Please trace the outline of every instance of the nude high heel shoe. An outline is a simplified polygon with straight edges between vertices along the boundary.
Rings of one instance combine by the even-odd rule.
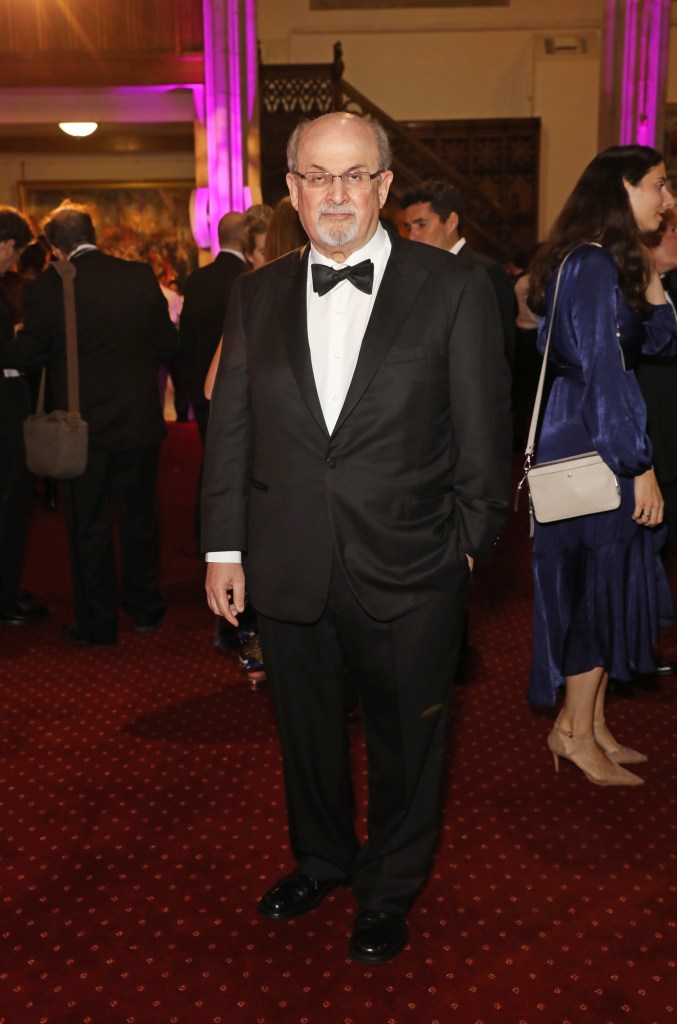
[[[559,758],[562,757],[570,761],[579,768],[590,782],[602,786],[628,785],[637,786],[645,783],[642,778],[623,768],[615,762],[607,759],[610,768],[609,772],[602,775],[594,774],[585,768],[584,764],[597,745],[594,736],[590,736],[583,739],[577,738],[570,732],[563,730],[556,723],[547,739],[548,746],[553,755],[555,770],[559,772]]]
[[[617,743],[606,726],[605,720],[603,719],[599,722],[595,721],[593,725],[595,740],[610,760],[617,764],[636,764],[648,762],[648,757],[640,752]]]

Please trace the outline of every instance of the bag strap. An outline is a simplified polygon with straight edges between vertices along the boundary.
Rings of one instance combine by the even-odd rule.
[[[46,373],[46,367],[43,366],[41,374],[35,414],[41,417],[44,413],[45,395]]]
[[[552,328],[563,266],[568,258],[569,252],[560,265],[557,277],[552,307],[549,320],[546,342],[535,401],[530,424],[525,452],[526,461],[525,469],[529,467],[535,450],[535,440],[537,427],[543,395]]]
[[[67,378],[68,410],[70,419],[80,419],[77,332],[74,285],[73,281],[76,274],[76,269],[72,262],[65,260],[54,260],[51,264],[60,276],[63,284],[66,340]],[[44,370],[38,398],[38,405],[41,400],[44,408]]]

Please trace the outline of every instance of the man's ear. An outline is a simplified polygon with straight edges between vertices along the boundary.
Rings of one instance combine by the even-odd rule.
[[[298,180],[296,176],[289,171],[286,176],[286,181],[288,188],[292,205],[295,210],[298,211]]]
[[[380,208],[384,207],[393,178],[393,173],[391,170],[387,170],[382,173],[380,177],[378,189]]]
[[[458,241],[459,235],[458,231],[459,219],[458,214],[452,211],[447,219],[444,223],[445,235],[450,248]]]

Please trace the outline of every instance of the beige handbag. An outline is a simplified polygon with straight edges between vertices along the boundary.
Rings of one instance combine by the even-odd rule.
[[[554,314],[565,257],[559,268],[539,382],[525,452],[524,476],[518,486],[514,504],[517,509],[520,491],[526,480],[529,490],[530,536],[534,534],[534,519],[543,524],[613,510],[620,506],[621,497],[619,481],[611,469],[595,451],[557,460],[533,464],[535,453],[535,438],[542,399]]]

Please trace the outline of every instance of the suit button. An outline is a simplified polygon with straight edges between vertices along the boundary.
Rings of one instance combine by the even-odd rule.
[[[332,457],[328,457],[325,461],[325,465],[327,469],[332,469],[336,467],[336,460]]]

